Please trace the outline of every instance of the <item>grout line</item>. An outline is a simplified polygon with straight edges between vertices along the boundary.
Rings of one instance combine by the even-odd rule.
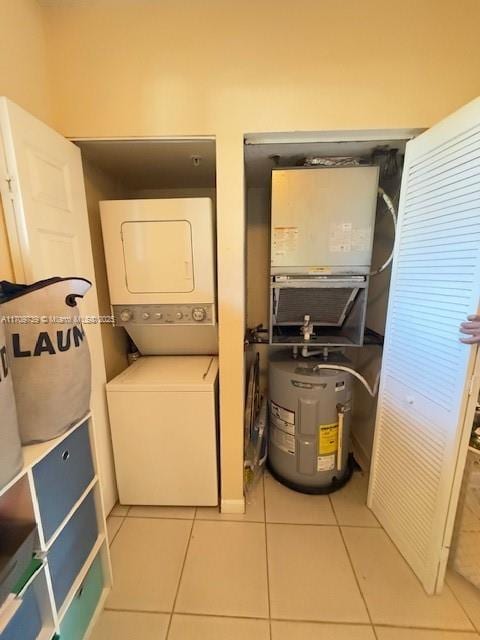
[[[230,522],[249,523],[265,524],[265,519],[248,520],[244,518],[236,517],[238,518],[227,517],[233,514],[221,514],[220,517],[214,518],[210,518],[196,517],[197,522]]]
[[[465,608],[461,599],[457,594],[455,589],[450,585],[447,579],[449,574],[445,573],[444,588],[447,587],[450,591],[462,610],[466,617],[469,621],[476,632],[480,635],[480,628],[477,628],[477,626],[469,614],[468,610]],[[447,571],[449,569],[447,566]],[[453,569],[450,570],[454,571]]]
[[[163,611],[135,609],[111,608],[113,607],[104,606],[103,611],[123,613],[145,614],[158,615],[170,615],[170,612],[166,611]]]
[[[185,522],[192,522],[195,518],[184,518],[167,516],[128,516],[128,520],[161,520],[159,521],[171,520]]]
[[[216,614],[208,613],[186,612],[176,612],[176,615],[183,616],[195,617],[206,618],[216,618],[240,620],[253,620],[257,621],[264,622],[268,619],[255,616],[246,616],[225,614],[215,613]]]
[[[327,494],[327,497],[333,514],[335,521],[336,526],[339,527],[340,527],[340,525],[338,519],[333,503],[332,499],[330,494]]]
[[[165,640],[168,640],[168,636],[169,636],[176,604],[185,567],[192,536],[195,521],[196,520],[192,519],[188,541],[186,547],[183,561],[174,598],[171,612],[166,634],[165,635]]]
[[[217,613],[204,613],[181,611],[158,611],[135,609],[129,609],[105,607],[104,610],[107,611],[127,613],[154,614],[163,615],[169,615],[174,614],[180,616],[185,616],[207,618],[238,619],[236,620],[255,620],[264,622],[269,620],[267,617],[249,616],[234,615]],[[312,622],[311,620],[307,622]]]
[[[423,631],[430,632],[441,632],[451,634],[468,634],[472,635],[472,638],[479,636],[475,629],[471,630],[461,629],[450,629],[431,627],[400,626],[396,625],[391,625],[384,623],[373,625],[373,626],[378,628],[391,629]]]
[[[268,538],[266,516],[266,502],[265,479],[263,475],[262,478],[263,503],[264,517],[264,524],[265,546],[266,563],[267,581],[267,597],[268,607],[269,629],[269,636],[270,640],[272,640],[272,632],[271,609],[270,582],[269,560],[268,553]]]
[[[373,622],[367,603],[367,602],[362,590],[353,565],[353,562],[348,549],[346,543],[336,510],[334,504],[334,502],[331,498],[331,494],[328,494],[328,498],[337,524],[338,530],[340,535],[347,555],[351,568],[353,575],[366,610],[370,623],[374,637],[378,640],[378,638]]]
[[[152,614],[161,615],[170,615],[171,611],[155,610],[131,609],[117,608],[105,606],[103,610],[106,611],[124,613]]]
[[[309,619],[305,620],[301,619],[283,618],[272,618],[271,620],[274,622],[283,622],[316,625],[324,625],[346,627],[352,627],[356,628],[358,627],[367,628],[371,628],[374,626],[369,622],[352,622],[333,620],[327,620],[325,621]]]
[[[122,521],[121,521],[120,525],[115,533],[111,539],[112,540],[108,539],[108,525],[107,528],[107,537],[109,545],[108,545],[110,549],[112,546],[114,541],[118,535],[119,532],[123,525],[126,520],[126,516],[108,516],[111,517],[116,517],[114,518],[120,517]]]
[[[378,640],[378,636],[371,615],[366,598],[363,592],[357,575],[354,566],[349,550],[346,543],[342,528],[338,523],[338,519],[335,510],[330,494],[329,499],[338,525],[338,529],[346,552],[351,568],[358,589],[364,604],[375,638]]]
[[[270,521],[265,518],[265,520],[258,519],[254,520],[238,519],[228,518],[226,513],[225,516],[216,518],[202,518],[196,517],[196,520],[200,522],[231,522],[262,523],[266,522],[267,524],[280,525],[305,526],[313,526],[322,527],[341,526],[347,528],[376,529],[374,530],[382,529],[381,524],[375,525],[343,524],[338,526],[335,522],[329,523],[294,522],[282,521]],[[138,516],[130,516],[131,519]],[[167,518],[170,519],[176,519],[174,518]],[[163,519],[168,519],[166,518],[160,518]]]
[[[419,627],[390,625],[385,623],[377,624],[376,625],[370,622],[350,622],[334,620],[327,620],[271,617],[270,622],[287,622],[305,624],[328,625],[346,627],[380,628],[406,630],[445,632],[457,634],[471,634],[473,639],[477,634],[476,630],[454,629],[449,629],[434,627]],[[264,622],[269,619],[256,616],[245,616],[214,613],[216,614],[179,611],[174,614],[181,616],[208,618],[214,618],[244,620],[254,620]],[[165,611],[159,611],[132,609],[118,609],[107,607],[103,610],[113,612],[151,614],[156,615],[171,615],[173,612]]]
[[[327,523],[316,523],[286,522],[279,522],[277,521],[273,522],[267,521],[268,524],[277,525],[305,526],[322,527],[333,527],[340,526],[345,528],[366,529],[371,529],[378,530],[382,528],[381,526],[367,525],[341,525],[337,522]]]

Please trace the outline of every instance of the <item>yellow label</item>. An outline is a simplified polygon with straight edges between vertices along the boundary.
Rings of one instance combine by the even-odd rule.
[[[318,455],[325,455],[335,453],[338,447],[338,422],[329,424],[319,425]]]

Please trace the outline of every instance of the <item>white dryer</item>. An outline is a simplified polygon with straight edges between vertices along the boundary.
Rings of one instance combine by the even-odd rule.
[[[218,371],[218,359],[210,356],[148,356],[139,359],[107,385],[108,408],[112,425],[112,435],[120,503],[130,505],[216,505],[218,501],[216,402]]]
[[[213,204],[210,198],[176,198],[108,201],[100,202],[101,219],[110,295],[115,324],[126,329],[142,355],[173,354],[217,354],[218,349],[215,295],[215,265]]]

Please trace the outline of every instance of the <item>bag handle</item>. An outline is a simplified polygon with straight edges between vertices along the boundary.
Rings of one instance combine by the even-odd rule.
[[[77,298],[83,298],[84,296],[80,294],[75,294],[71,293],[66,296],[65,300],[65,304],[70,307],[76,307],[77,305]]]

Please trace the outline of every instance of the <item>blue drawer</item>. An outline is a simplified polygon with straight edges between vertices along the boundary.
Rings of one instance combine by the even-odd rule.
[[[93,490],[88,495],[74,514],[48,552],[48,562],[52,579],[53,592],[57,608],[61,607],[69,591],[92,549],[98,537],[98,531]]]
[[[35,583],[38,578],[38,576],[28,588],[23,596],[21,605],[8,625],[0,635],[0,640],[36,640],[42,628],[42,620],[40,610],[40,604],[38,600],[38,594],[35,589]]]
[[[87,421],[63,441],[32,469],[43,525],[45,538],[47,542],[71,510],[93,478],[94,472]]]
[[[101,560],[100,556],[97,556],[88,573],[83,583],[67,611],[60,625],[60,634],[61,640],[82,640],[98,605],[104,586],[103,574]]]

